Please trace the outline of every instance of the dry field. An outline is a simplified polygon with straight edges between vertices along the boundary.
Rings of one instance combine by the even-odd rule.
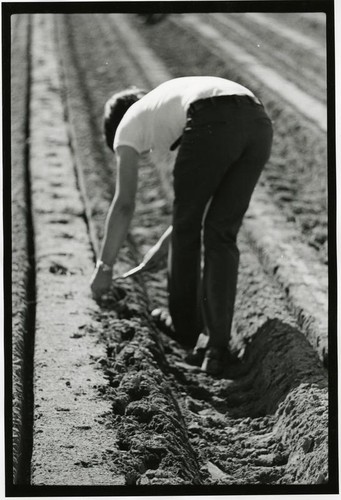
[[[108,487],[108,492],[155,492],[161,494],[258,492],[282,492],[286,486],[298,486],[300,493],[325,492],[335,485],[335,465],[330,460],[337,418],[329,413],[328,363],[335,378],[335,333],[328,326],[328,228],[327,211],[328,176],[327,158],[326,27],[324,14],[255,14],[173,14],[152,25],[135,14],[44,14],[18,14],[12,17],[11,72],[12,153],[13,337],[13,484],[37,487],[74,487]],[[165,270],[116,281],[109,299],[98,305],[90,298],[89,281],[115,185],[115,159],[105,147],[102,135],[102,114],[105,101],[113,93],[133,84],[149,89],[168,78],[187,75],[219,75],[247,85],[261,98],[273,122],[275,134],[272,156],[263,173],[239,236],[241,259],[232,343],[242,362],[239,374],[227,371],[216,379],[185,363],[185,349],[156,329],[149,311],[167,303]],[[141,162],[137,205],[129,237],[119,256],[115,277],[134,266],[170,223],[172,202],[171,177],[163,177],[157,167],[146,161]],[[170,164],[172,157],[161,159]]]

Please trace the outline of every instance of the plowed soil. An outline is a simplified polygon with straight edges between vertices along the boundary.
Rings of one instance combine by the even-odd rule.
[[[176,487],[191,486],[196,491],[227,493],[229,487],[251,485],[305,485],[307,493],[312,485],[329,485],[328,428],[328,384],[327,371],[299,326],[299,322],[274,275],[263,267],[243,232],[239,240],[241,259],[236,308],[231,346],[239,356],[240,363],[226,368],[222,377],[211,377],[184,362],[186,350],[158,330],[149,313],[154,307],[167,305],[165,270],[131,279],[115,281],[112,294],[98,306],[79,298],[81,319],[75,331],[64,337],[66,345],[54,347],[48,354],[38,347],[38,360],[49,366],[52,356],[63,356],[62,351],[75,345],[71,335],[82,345],[82,337],[86,338],[80,362],[91,368],[89,398],[102,409],[87,416],[97,424],[83,427],[78,435],[77,411],[87,411],[79,404],[66,429],[64,416],[71,410],[59,405],[47,396],[51,390],[48,369],[45,380],[37,367],[35,382],[35,421],[33,430],[32,485],[98,485],[135,486],[137,495],[143,486],[162,486],[165,493],[183,493]],[[75,166],[74,182],[81,193],[83,208],[76,209],[73,218],[84,217],[87,221],[89,241],[95,249],[103,234],[103,223],[115,188],[115,159],[105,148],[101,130],[103,105],[112,93],[133,84],[149,88],[148,76],[131,59],[109,15],[41,15],[35,14],[28,19],[30,29],[35,30],[35,44],[47,44],[33,62],[39,82],[39,69],[53,76],[42,85],[40,106],[44,106],[44,93],[61,103],[63,114],[53,113],[68,136],[68,147]],[[269,93],[261,96],[276,125],[273,155],[261,181],[290,222],[294,221],[301,238],[316,251],[316,257],[326,264],[327,227],[326,210],[326,144],[324,135]],[[147,26],[136,16],[130,15],[132,25],[176,77],[185,74],[214,74],[241,81],[257,93],[259,89],[228,67],[170,17],[158,25]],[[141,162],[137,206],[128,241],[120,253],[115,276],[135,265],[171,222],[171,198],[153,165],[146,160]],[[38,205],[56,207],[53,191],[36,193]],[[64,431],[74,439],[66,454]],[[55,158],[46,156],[46,178]],[[68,284],[59,276],[61,290],[66,294]],[[66,378],[69,383],[59,394],[72,389],[73,379]],[[45,462],[46,451],[51,462],[56,455],[55,467]],[[40,133],[37,119],[31,135]],[[42,280],[53,280],[51,268]],[[59,183],[69,183],[67,170]],[[62,445],[64,450],[63,460],[56,460]],[[43,430],[50,424],[54,439]],[[78,265],[76,261],[70,271],[71,276]],[[92,345],[91,357],[85,350]],[[47,148],[58,148],[58,141]],[[64,235],[69,227],[62,223]],[[81,288],[85,279],[79,277]],[[205,491],[202,487],[218,488]]]

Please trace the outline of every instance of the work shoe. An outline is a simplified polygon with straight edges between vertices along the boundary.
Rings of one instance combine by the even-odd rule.
[[[228,349],[223,347],[208,347],[206,350],[205,356],[201,366],[202,371],[204,371],[209,374],[214,376],[222,374],[228,363],[229,353]]]
[[[196,366],[201,366],[204,360],[206,351],[208,344],[209,339],[208,335],[204,334],[205,333],[200,333],[195,346],[192,351],[188,354],[186,355],[185,360],[187,363]]]

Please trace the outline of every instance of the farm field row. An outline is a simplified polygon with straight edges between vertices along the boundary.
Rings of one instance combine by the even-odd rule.
[[[239,377],[215,379],[183,362],[185,350],[157,330],[149,314],[154,306],[166,305],[166,271],[146,275],[136,280],[118,281],[115,293],[97,308],[84,302],[74,293],[74,307],[80,301],[81,327],[76,337],[67,313],[63,319],[63,345],[48,340],[59,321],[54,315],[44,315],[44,309],[59,288],[67,303],[66,290],[77,283],[77,262],[70,264],[70,273],[49,273],[37,267],[37,315],[40,319],[40,332],[36,339],[35,400],[31,481],[33,485],[101,485],[160,486],[198,485],[209,486],[261,484],[315,484],[328,482],[327,438],[327,380],[325,370],[302,331],[298,318],[272,273],[264,268],[248,238],[246,231],[240,237],[241,263],[233,341],[243,360]],[[33,84],[41,83],[39,98],[31,94],[32,110],[43,112],[48,95],[65,108],[64,112],[53,116],[69,139],[69,147],[84,207],[68,214],[73,219],[83,213],[87,221],[88,241],[80,239],[85,251],[89,242],[95,250],[102,236],[104,218],[114,191],[115,159],[105,150],[101,132],[103,104],[110,94],[132,84],[150,88],[151,79],[147,69],[132,57],[112,15],[33,15],[28,19],[33,35]],[[310,154],[310,164],[316,174],[305,191],[296,171],[295,201],[290,196],[295,182],[293,166],[284,171],[272,164],[264,174],[262,185],[298,233],[303,244],[310,244],[314,262],[319,259],[322,271],[326,241],[315,237],[311,194],[322,212],[314,213],[319,229],[326,232],[324,196],[326,180],[322,164],[316,165],[324,153],[323,134],[298,116],[295,128],[300,145],[290,135],[292,111],[271,96],[265,104],[281,124],[278,141],[274,147],[274,163],[282,157],[283,139],[299,164],[304,143],[313,135],[315,146],[321,155]],[[130,238],[120,255],[117,274],[134,265],[170,223],[171,208],[166,179],[161,180],[153,165],[146,161],[141,167],[140,190]],[[164,53],[160,43],[163,24],[148,27],[130,15],[131,26],[156,53],[172,75],[177,76],[190,69],[192,74],[210,72],[209,64],[217,64],[215,74],[222,76],[221,63],[212,53],[205,67],[185,65],[190,58],[192,35],[168,18],[163,45],[171,49],[169,26],[180,35],[173,39],[173,50]],[[61,375],[48,365],[54,358],[57,364],[66,351],[72,353],[76,343],[83,354],[80,362],[94,371],[86,385],[78,379],[73,388],[72,372],[65,366]],[[35,198],[33,213],[38,221],[40,203],[50,208],[55,218],[57,190],[52,189],[44,194],[32,183]],[[41,157],[53,162],[67,142],[52,141],[48,131],[41,143]],[[70,175],[55,181],[40,167],[42,176],[64,189],[70,181]],[[31,112],[31,139],[42,137],[38,121]],[[43,256],[49,243],[37,238],[45,227],[36,228],[36,242]],[[176,53],[182,37],[187,39],[182,64]],[[53,408],[48,394],[57,374],[58,390],[53,393]],[[87,397],[103,410],[86,410]],[[49,41],[44,50],[37,50],[42,39]],[[34,172],[36,158],[31,149],[31,168]],[[65,224],[56,230],[65,233],[72,227]],[[308,180],[308,165],[301,168]],[[72,447],[64,446],[73,435]],[[81,451],[81,441],[86,440],[87,446]],[[309,227],[302,225],[304,220],[311,221]],[[90,255],[82,273],[91,263]],[[81,398],[83,403],[71,403]]]

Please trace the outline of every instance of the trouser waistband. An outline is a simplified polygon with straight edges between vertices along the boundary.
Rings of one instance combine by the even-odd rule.
[[[263,108],[263,106],[260,100],[254,96],[244,95],[233,95],[228,95],[216,96],[200,99],[191,103],[188,110],[189,117],[193,112],[197,112],[203,109],[211,107],[218,107],[224,104],[230,104],[232,103],[245,105],[246,104],[250,104],[260,106]],[[181,141],[182,135],[170,146],[170,150],[173,151],[178,147]]]
[[[222,104],[229,104],[233,103],[240,104],[249,104],[262,105],[261,101],[257,98],[253,96],[245,95],[224,95],[220,96],[216,96],[200,99],[190,104],[189,110],[190,112],[194,111],[198,111],[209,106],[219,106]]]

